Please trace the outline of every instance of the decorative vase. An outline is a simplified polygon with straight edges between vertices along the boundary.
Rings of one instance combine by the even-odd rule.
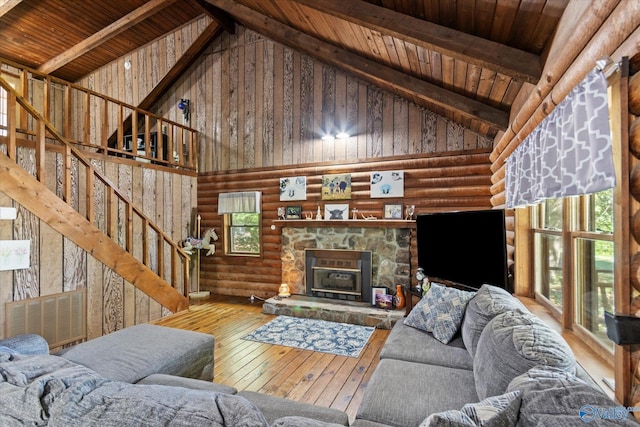
[[[403,285],[397,285],[395,299],[395,304],[397,309],[399,309],[404,308],[405,304],[405,299],[404,292],[402,286]]]

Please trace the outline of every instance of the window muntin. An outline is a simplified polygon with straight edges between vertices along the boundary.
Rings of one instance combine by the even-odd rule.
[[[237,255],[256,256],[260,255],[260,214],[256,213],[232,213],[230,214],[225,214],[226,253],[230,255]]]

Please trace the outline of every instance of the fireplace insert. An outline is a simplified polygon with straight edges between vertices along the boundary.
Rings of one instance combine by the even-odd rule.
[[[305,268],[306,290],[308,294],[313,296],[356,301],[371,302],[371,286],[372,264],[371,251],[362,251],[331,249],[306,249],[305,254]]]

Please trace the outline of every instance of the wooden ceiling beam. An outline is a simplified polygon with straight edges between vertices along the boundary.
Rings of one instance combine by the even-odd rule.
[[[20,3],[21,3],[22,0],[0,0],[0,17],[1,17],[7,13]]]
[[[504,74],[512,78],[534,84],[538,83],[542,73],[540,56],[498,43],[410,16],[361,0],[292,0],[296,3],[350,22],[411,43],[427,49],[436,51],[444,55]]]
[[[412,76],[384,65],[375,62],[315,38],[283,24],[233,0],[207,0],[208,2],[232,15],[241,24],[282,44],[290,47],[328,64],[332,65],[373,84],[415,102],[422,101],[459,114],[465,118],[472,119],[501,130],[506,129],[508,124],[508,113]]]
[[[225,30],[230,34],[235,34],[235,20],[228,14],[222,10],[218,8],[213,6],[204,0],[195,0],[211,18],[218,22],[222,27]]]
[[[51,59],[39,67],[37,71],[47,74],[49,74],[104,43],[110,39],[118,35],[167,7],[176,2],[178,0],[152,0],[99,31],[93,34],[74,46]]]

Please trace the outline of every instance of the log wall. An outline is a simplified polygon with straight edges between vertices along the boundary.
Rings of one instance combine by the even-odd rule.
[[[303,213],[315,214],[319,204],[324,212],[325,203],[349,203],[349,209],[357,208],[360,215],[382,217],[384,204],[395,203],[412,204],[416,206],[416,213],[490,208],[490,166],[488,150],[476,150],[473,154],[460,152],[415,156],[400,156],[354,163],[326,162],[292,166],[200,174],[198,180],[198,207],[202,220],[202,230],[212,227],[216,228],[220,237],[216,244],[215,256],[201,258],[201,287],[219,294],[268,297],[275,295],[282,280],[281,269],[282,223],[276,223],[278,206],[301,205]],[[236,191],[262,191],[262,254],[260,258],[250,257],[226,256],[224,252],[223,219],[217,212],[217,202],[219,193]],[[372,171],[404,170],[404,198],[370,198],[370,176]],[[335,201],[321,200],[321,184],[322,174],[350,173],[352,182],[351,199]],[[280,177],[307,176],[307,197],[305,201],[281,202],[279,194]],[[417,250],[412,237],[412,278],[417,266]],[[332,227],[331,221],[324,221],[321,226]],[[379,220],[379,228],[385,228],[384,222]]]
[[[533,91],[525,87],[521,94],[524,101],[514,106],[508,129],[496,137],[492,156],[492,206],[499,207],[505,206],[505,160],[535,128],[595,66],[595,60],[608,56],[615,62],[620,62],[624,56],[633,57],[638,55],[638,26],[640,22],[638,3],[613,0],[604,0],[599,2],[572,1],[565,10],[547,55],[541,79]],[[629,261],[633,252],[629,252],[629,222],[624,211],[636,207],[634,202],[628,203],[629,196],[628,192],[617,197],[615,210],[621,237],[616,237],[616,255],[621,261],[616,263],[616,311],[624,315],[630,312]],[[518,294],[528,296],[533,294],[529,232],[530,228],[527,212],[520,211],[511,216],[518,218],[518,224],[513,218],[507,222],[507,233],[515,263],[515,288]],[[632,397],[631,383],[637,371],[637,353],[633,361],[628,347],[617,346],[614,357],[616,397],[623,405],[631,406],[640,399],[638,390]],[[629,129],[623,124],[621,139],[626,150]],[[620,115],[614,117],[614,127],[621,125]],[[631,276],[638,269],[631,265]],[[633,167],[636,161],[632,159],[629,166]],[[631,244],[631,251],[638,248]],[[620,184],[615,191],[620,191]]]

